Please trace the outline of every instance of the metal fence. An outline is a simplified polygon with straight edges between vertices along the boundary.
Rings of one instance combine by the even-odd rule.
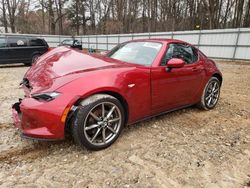
[[[118,44],[130,40],[138,39],[161,38],[167,38],[178,39],[186,41],[198,47],[204,53],[211,58],[219,59],[238,60],[250,60],[250,28],[239,28],[237,29],[231,29],[209,30],[189,31],[165,32],[143,33],[122,34],[102,35],[89,35],[75,36],[75,39],[81,40],[83,44],[83,48],[91,48],[99,50],[109,50]],[[34,36],[44,38],[48,43],[51,47],[55,47],[62,41],[66,39],[72,38],[71,36],[53,35],[27,35],[30,36]],[[6,34],[0,34],[1,36]]]

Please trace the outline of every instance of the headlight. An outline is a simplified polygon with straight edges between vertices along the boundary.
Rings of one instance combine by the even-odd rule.
[[[40,93],[32,94],[32,98],[36,99],[37,100],[50,101],[54,99],[60,95],[60,93],[56,92],[47,92],[45,93]]]

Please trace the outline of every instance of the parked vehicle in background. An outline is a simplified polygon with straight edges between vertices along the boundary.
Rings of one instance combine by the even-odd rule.
[[[82,50],[82,43],[79,41],[75,39],[66,39],[62,41],[59,45],[60,46],[67,46],[72,48],[76,48],[77,49]]]
[[[19,63],[23,63],[27,65],[30,65],[35,62],[36,59],[40,56],[45,53],[49,50],[49,47],[46,41],[43,39],[31,37],[21,36],[0,36],[0,64],[8,64]]]

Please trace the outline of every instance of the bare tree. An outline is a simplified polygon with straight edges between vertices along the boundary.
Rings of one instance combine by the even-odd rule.
[[[248,0],[247,4],[246,5],[245,15],[244,20],[243,27],[250,27],[250,0]]]
[[[2,0],[2,9],[1,7],[2,11],[2,15],[3,13],[2,18],[2,22],[4,26],[5,32],[6,33],[8,33],[8,24],[6,16],[6,4],[5,0]]]
[[[1,21],[5,27],[10,26],[13,33],[17,29],[21,32],[28,32],[58,34],[63,34],[68,33],[73,34],[95,34],[143,32],[168,31],[202,29],[232,28],[239,27],[250,27],[250,0],[161,0],[71,0],[39,0],[40,7],[33,10],[28,9],[29,4],[35,0],[1,0],[2,4],[1,8],[2,12]],[[33,26],[37,21],[41,24],[35,28]],[[66,7],[66,2],[68,6]]]
[[[15,17],[18,6],[20,4],[20,0],[6,0],[8,13],[9,18],[9,22],[12,34],[13,33],[15,33]]]

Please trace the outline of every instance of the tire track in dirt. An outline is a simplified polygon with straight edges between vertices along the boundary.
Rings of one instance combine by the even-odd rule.
[[[4,129],[11,128],[14,127],[9,124],[1,124],[0,122],[0,129]]]
[[[20,161],[27,160],[31,159],[30,160],[45,156],[47,155],[50,144],[40,142],[36,143],[28,142],[30,143],[19,146],[21,145],[15,145],[13,144],[17,142],[17,138],[18,136],[18,141],[20,140],[20,136],[16,131],[11,138],[12,140],[8,143],[10,146],[4,149],[0,152],[0,163],[14,164]],[[0,131],[1,129],[3,135],[8,133],[12,128],[14,132],[15,130],[13,129],[16,129],[13,124],[9,123],[9,124],[4,123],[0,123]],[[7,138],[2,138],[5,139]]]
[[[157,184],[158,182],[159,186],[170,187],[181,187],[177,182],[170,178],[168,178],[167,174],[163,172],[160,168],[157,168],[154,164],[149,161],[145,161],[139,157],[135,155],[132,155],[129,159],[131,162],[136,164],[142,167],[145,171],[152,172],[157,178]]]
[[[40,158],[45,156],[48,155],[48,151],[49,147],[44,144],[39,146],[38,145],[33,147],[31,146],[33,145],[28,145],[24,147],[20,148],[11,148],[10,150],[2,151],[0,154],[0,163],[14,164],[20,161],[26,160],[30,160]]]

